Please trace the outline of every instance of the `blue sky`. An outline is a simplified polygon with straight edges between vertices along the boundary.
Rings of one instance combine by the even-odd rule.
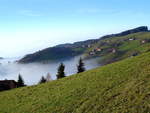
[[[71,42],[89,39],[93,38],[97,38],[103,35],[112,33],[116,33],[125,30],[143,25],[150,26],[150,21],[149,23],[150,15],[150,10],[149,6],[150,2],[149,0],[0,0],[0,55],[5,57],[16,56],[20,56],[48,47],[58,44]]]

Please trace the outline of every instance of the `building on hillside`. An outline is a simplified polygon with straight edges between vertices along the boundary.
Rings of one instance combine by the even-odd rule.
[[[129,41],[131,41],[135,40],[135,38],[129,38]]]
[[[112,50],[112,53],[116,53],[117,51],[114,47]]]
[[[146,43],[146,40],[142,40],[141,43],[144,44]]]
[[[89,44],[88,47],[89,48],[93,47]]]
[[[0,83],[0,91],[8,90],[12,89],[17,88],[17,82],[13,80],[1,80]]]
[[[98,52],[101,52],[103,50],[100,48],[96,48],[97,53]]]
[[[89,53],[89,55],[93,55],[97,54],[93,51]]]
[[[82,45],[82,48],[86,48],[86,45]]]

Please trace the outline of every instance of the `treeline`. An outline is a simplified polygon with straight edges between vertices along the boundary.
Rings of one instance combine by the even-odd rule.
[[[58,68],[57,74],[56,75],[57,79],[60,79],[66,77],[65,72],[65,65],[62,63],[61,63]],[[85,71],[86,69],[85,70],[85,65],[82,59],[83,58],[80,58],[77,66],[77,73],[80,73]],[[43,77],[42,75],[41,79],[39,83],[44,83],[52,80],[49,73],[48,74],[45,79],[44,75]]]
[[[58,80],[59,79],[66,77],[65,72],[65,65],[62,63],[61,62],[58,68],[56,76]],[[85,70],[85,65],[82,58],[80,58],[78,62],[77,69],[77,73],[80,73],[85,71],[86,69]],[[49,73],[45,76],[47,77],[42,76],[39,82],[39,84],[45,83],[51,81],[52,81],[52,79],[50,73]],[[18,80],[17,82],[19,87],[23,87],[26,86],[24,81],[21,75],[19,73]]]

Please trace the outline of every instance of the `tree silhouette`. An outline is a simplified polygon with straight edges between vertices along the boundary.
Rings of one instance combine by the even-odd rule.
[[[65,66],[62,62],[58,68],[58,71],[56,77],[57,75],[57,79],[59,79],[65,77],[65,71],[64,73],[65,67]]]
[[[83,58],[80,58],[78,63],[77,68],[78,72],[76,73],[80,73],[85,71],[84,63],[82,59]]]
[[[18,82],[18,87],[24,87],[25,86],[23,78],[22,78],[21,74],[19,74],[17,84]]]
[[[46,82],[47,81],[45,77],[43,76],[42,75],[40,82],[39,83],[41,84]]]

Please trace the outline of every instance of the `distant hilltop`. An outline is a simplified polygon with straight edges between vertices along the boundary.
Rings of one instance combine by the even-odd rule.
[[[143,26],[133,29],[129,30],[116,34],[107,35],[100,38],[100,39],[104,39],[112,37],[118,37],[128,35],[133,33],[144,32],[148,32],[149,31],[147,26]]]
[[[52,47],[47,48],[36,52],[35,53],[26,55],[25,57],[20,60],[19,59],[19,63],[24,63],[41,62],[45,62],[54,61],[58,60],[65,59],[76,56],[82,54],[86,53],[87,50],[93,47],[94,44],[98,43],[98,42],[103,40],[106,39],[114,37],[119,37],[129,35],[134,33],[145,32],[149,32],[148,27],[146,26],[142,26],[134,29],[132,29],[116,34],[114,34],[103,36],[97,39],[93,39],[89,40],[76,42],[74,43],[70,43],[62,44]]]
[[[133,33],[144,32],[148,32],[149,31],[147,26],[141,26],[139,27],[125,31],[124,31],[120,33],[107,35],[103,36],[98,39],[94,39],[82,41],[77,42],[73,43],[60,44],[55,47],[78,47],[83,45],[83,44],[87,46],[88,45],[92,43],[94,43],[100,40],[101,40],[112,37],[116,37],[125,36]]]

